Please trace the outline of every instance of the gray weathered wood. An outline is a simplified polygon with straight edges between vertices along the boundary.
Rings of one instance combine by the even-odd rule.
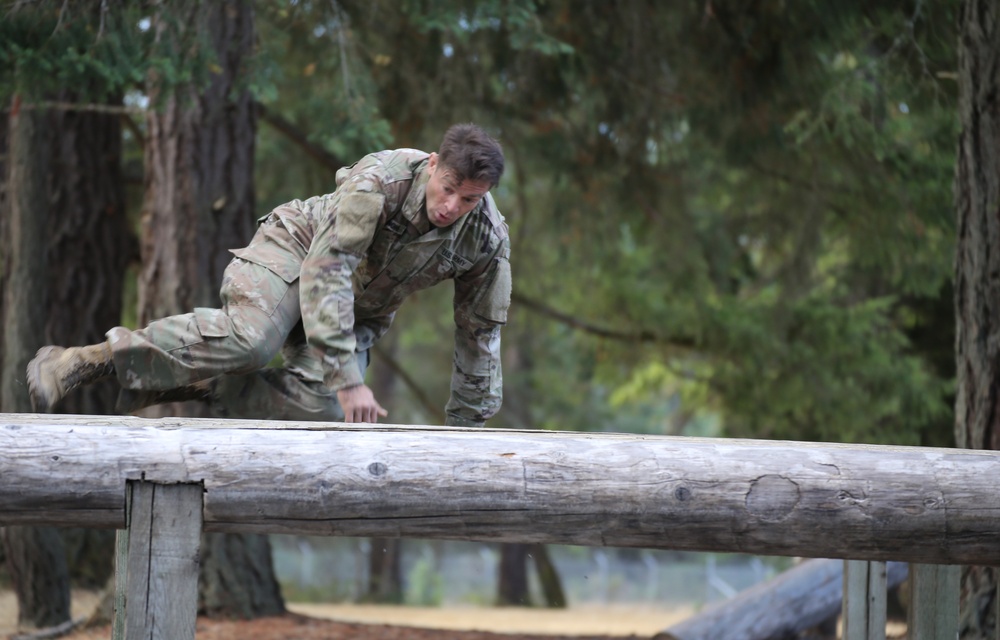
[[[998,451],[850,445],[610,434],[210,420],[148,420],[130,417],[7,415],[0,415],[0,518],[3,523],[124,527],[124,482],[142,479],[164,483],[205,483],[205,530],[377,537],[413,537],[656,548],[952,564],[1000,564],[1000,493],[994,489],[1000,468]]]
[[[826,559],[815,559],[805,561],[770,580],[746,589],[728,600],[716,604],[672,626],[655,636],[656,640],[715,640],[719,638],[739,638],[743,640],[763,640],[792,637],[837,615],[841,608],[844,562]],[[892,561],[888,566],[888,583],[895,587],[906,578],[907,564]]]
[[[127,528],[116,531],[115,550],[114,582],[115,588],[113,601],[112,640],[125,640],[125,616],[128,545],[129,536]]]
[[[887,605],[887,569],[885,561],[862,561],[846,560],[844,564],[844,580],[842,618],[843,640],[886,640]]]
[[[908,640],[937,640],[957,638],[957,632],[959,620],[959,605],[961,566],[950,566],[910,564],[910,574],[908,620]]]
[[[125,639],[130,640],[194,640],[197,612],[199,548],[202,527],[202,486],[195,484],[166,485],[147,482],[131,483],[131,508],[129,516],[129,531],[126,591]]]

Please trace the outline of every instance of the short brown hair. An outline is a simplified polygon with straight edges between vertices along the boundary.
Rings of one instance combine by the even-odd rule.
[[[459,179],[486,182],[493,186],[497,186],[504,171],[504,157],[500,144],[477,125],[470,123],[452,125],[445,133],[438,152],[439,162],[455,172]]]

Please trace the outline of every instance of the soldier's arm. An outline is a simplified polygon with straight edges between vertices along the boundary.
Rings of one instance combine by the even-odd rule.
[[[456,278],[454,307],[456,328],[455,337],[455,348],[450,398],[446,406],[446,425],[480,427],[499,410],[502,402],[502,374],[500,354],[500,328],[506,323],[511,291],[510,252],[509,241],[504,239],[495,255],[491,257],[486,269],[471,276]]]
[[[334,196],[320,205],[328,208],[315,218],[326,222],[317,231],[302,267],[300,278],[300,304],[307,341],[321,351],[324,365],[324,382],[333,391],[361,385],[363,381],[355,356],[356,342],[354,330],[354,298],[351,283],[351,276],[370,246],[384,206],[385,198],[377,181],[361,176],[357,176],[341,186]]]
[[[390,327],[395,316],[395,312],[382,315],[370,317],[360,322],[356,322],[354,328],[357,341],[362,349],[369,348],[385,335]]]

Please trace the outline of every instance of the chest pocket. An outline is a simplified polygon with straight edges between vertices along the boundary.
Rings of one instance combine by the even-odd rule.
[[[363,282],[368,283],[377,275],[382,272],[398,247],[401,237],[407,232],[407,223],[399,217],[388,221],[382,229],[376,234],[372,245],[365,259],[360,267]]]
[[[455,275],[454,263],[446,257],[447,244],[444,238],[436,238],[425,240],[416,240],[405,245],[392,260],[385,271],[387,278],[394,284],[409,292],[429,287]]]

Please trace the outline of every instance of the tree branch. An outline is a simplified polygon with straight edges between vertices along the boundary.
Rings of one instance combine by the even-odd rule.
[[[315,160],[321,165],[334,173],[348,164],[321,146],[309,140],[306,134],[293,123],[271,110],[260,102],[255,102],[255,107],[262,120],[268,124],[302,149],[307,155]]]
[[[617,331],[596,325],[548,306],[536,300],[515,292],[511,294],[513,301],[531,311],[559,322],[570,327],[602,338],[630,342],[649,342],[687,349],[695,348],[697,344],[695,338],[691,336],[662,336],[648,330],[628,331]]]

